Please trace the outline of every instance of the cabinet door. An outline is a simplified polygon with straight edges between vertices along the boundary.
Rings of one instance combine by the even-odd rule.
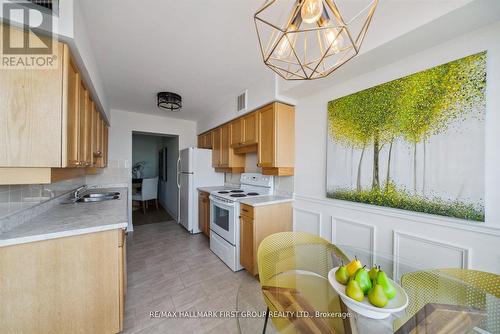
[[[108,166],[109,150],[108,144],[109,132],[109,128],[104,123],[103,132],[103,158],[102,156],[103,162],[103,167],[107,167]]]
[[[81,164],[79,156],[80,144],[79,104],[80,106],[79,97],[81,85],[80,86],[81,79],[77,69],[73,62],[70,60],[68,71],[68,98],[67,121],[67,167],[77,167]]]
[[[213,132],[210,132],[205,135],[205,148],[210,149],[214,148],[213,147]]]
[[[85,158],[84,160],[87,167],[92,165],[92,108],[92,101],[88,90],[85,97],[86,99],[85,106],[86,104],[85,115],[85,137],[84,135],[85,141]]]
[[[258,110],[258,121],[260,129],[259,132],[259,138],[258,142],[259,146],[258,152],[259,160],[258,166],[263,167],[272,167],[274,163],[275,157],[275,114],[273,105],[264,107],[262,110]]]
[[[253,247],[254,243],[254,223],[252,219],[246,216],[240,216],[240,262],[243,267],[252,274],[254,274],[254,251]]]
[[[63,85],[62,67],[59,63],[58,68],[50,69],[0,69],[0,167],[61,167],[62,101],[61,89]],[[3,33],[10,34],[12,44],[21,45],[28,37],[23,35],[23,31],[0,23],[0,37]],[[60,60],[64,60],[63,53],[63,45],[59,43],[59,50]]]
[[[86,151],[87,147],[86,142],[87,141],[86,136],[87,132],[86,131],[86,121],[87,123],[86,116],[87,116],[86,112],[87,106],[86,107],[87,100],[86,96],[88,93],[85,88],[82,81],[80,81],[79,94],[79,148],[78,152],[79,160],[80,165],[84,166],[86,161]]]
[[[204,135],[199,135],[197,139],[197,147],[200,148],[205,148],[204,145],[205,147],[204,138],[205,140]]]
[[[243,125],[243,132],[244,136],[242,141],[244,145],[251,145],[257,143],[258,139],[258,120],[257,113],[255,112],[247,116],[243,117],[242,121]]]
[[[98,139],[98,112],[97,110],[94,102],[92,102],[91,105],[92,106],[91,111],[91,116],[92,120],[91,125],[91,158],[92,166],[96,166],[97,164]]]
[[[242,118],[234,120],[230,125],[231,131],[231,144],[230,142],[231,147],[238,147],[242,146],[244,139],[242,122]]]
[[[213,130],[213,140],[212,159],[212,163],[213,167],[219,167],[221,164],[221,128],[216,128],[218,129]]]
[[[220,165],[223,167],[229,167],[230,144],[230,137],[231,131],[230,124],[227,124],[221,127],[221,161]]]

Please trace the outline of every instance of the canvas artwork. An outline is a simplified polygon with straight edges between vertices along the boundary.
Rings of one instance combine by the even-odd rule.
[[[484,222],[484,126],[486,103],[486,51],[454,61],[346,96],[330,101],[328,109],[327,197],[331,198]]]

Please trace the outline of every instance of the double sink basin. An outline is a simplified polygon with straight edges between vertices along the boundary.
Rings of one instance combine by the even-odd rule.
[[[118,192],[108,192],[106,193],[89,193],[84,195],[76,200],[75,202],[99,202],[111,200],[115,200],[120,198],[120,193]]]

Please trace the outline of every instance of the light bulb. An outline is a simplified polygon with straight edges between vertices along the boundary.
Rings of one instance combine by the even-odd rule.
[[[344,40],[341,34],[334,28],[330,28],[324,30],[325,44],[326,44],[325,49],[328,49],[330,46],[329,53],[336,53],[340,52],[343,46],[344,42]]]
[[[317,22],[321,16],[323,12],[323,4],[322,0],[304,0],[304,2],[301,9],[301,16],[303,21],[309,24],[311,24]]]
[[[292,34],[287,34],[283,36],[276,47],[274,51],[275,55],[280,59],[286,59],[290,55],[292,47],[294,46],[297,35],[296,33],[290,33]],[[288,29],[287,32],[292,32],[297,30],[297,27],[295,25],[291,24]]]

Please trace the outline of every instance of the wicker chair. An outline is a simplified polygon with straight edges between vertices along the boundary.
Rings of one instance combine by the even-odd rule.
[[[329,311],[339,311],[340,307],[338,295],[331,287],[328,281],[328,271],[341,262],[347,263],[348,259],[346,255],[331,243],[317,236],[301,232],[283,232],[271,235],[263,240],[258,249],[258,261],[259,277],[265,301],[270,311],[282,311],[286,305],[293,308],[298,305],[303,308],[309,306],[314,310]],[[275,328],[281,333],[296,333],[309,331],[303,326],[323,326],[333,331],[342,332],[342,319],[326,319],[320,323],[306,323],[283,317],[273,317],[272,320]],[[263,333],[265,333],[269,312],[266,317]],[[286,300],[287,293],[291,299]]]
[[[403,325],[406,321],[412,317],[423,307],[429,303],[449,304],[479,308],[487,311],[489,315],[485,321],[483,328],[492,333],[500,333],[500,276],[490,273],[473,270],[457,269],[437,269],[433,270],[413,272],[402,275],[401,282],[410,299],[410,303],[406,311],[406,316],[397,320],[394,325],[396,329]]]

